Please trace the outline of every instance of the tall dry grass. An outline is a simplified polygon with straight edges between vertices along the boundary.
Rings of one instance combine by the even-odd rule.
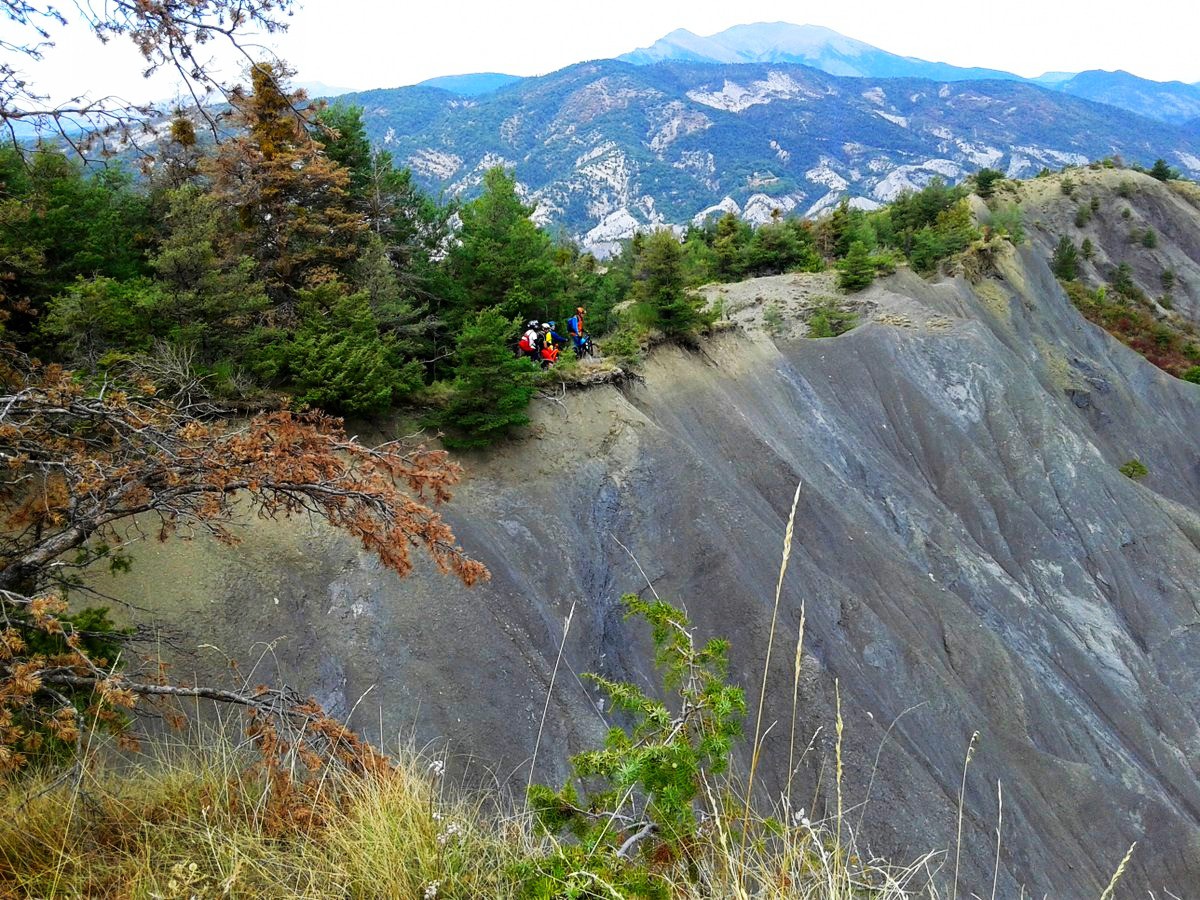
[[[95,749],[81,764],[78,778],[64,780],[49,772],[0,785],[0,897],[207,900],[211,898],[463,898],[558,897],[567,893],[527,893],[531,873],[545,873],[556,839],[539,832],[524,804],[497,785],[481,791],[447,783],[445,759],[407,746],[393,753],[394,767],[364,776],[332,767],[315,774],[315,789],[292,797],[277,795],[278,782],[266,776],[252,747],[227,728],[195,729],[154,743],[150,752],[132,758]],[[904,864],[867,856],[859,839],[875,774],[860,804],[846,805],[842,753],[844,734],[840,686],[836,686],[833,809],[826,819],[795,805],[793,779],[816,739],[796,759],[796,730],[806,614],[802,603],[793,661],[787,786],[767,809],[754,800],[754,783],[765,733],[761,696],[755,723],[751,766],[743,779],[732,773],[702,784],[706,817],[686,860],[665,857],[631,861],[649,868],[668,896],[682,900],[954,900],[958,895],[966,776],[977,739],[973,737],[964,759],[956,847],[931,851]],[[799,494],[798,488],[788,523],[772,616],[770,646],[774,643]],[[998,787],[995,864],[990,894],[994,900],[999,872],[1003,799]],[[1134,851],[1131,846],[1100,899],[1111,899]],[[584,897],[621,898],[597,875]],[[568,615],[555,669],[557,674],[572,619]],[[982,897],[986,888],[963,886],[963,896]]]

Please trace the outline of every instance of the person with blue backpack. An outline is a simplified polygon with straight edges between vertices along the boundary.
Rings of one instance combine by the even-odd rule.
[[[574,316],[567,320],[568,333],[572,340],[574,345],[574,350],[577,357],[583,357],[585,350],[586,332],[584,318],[587,310],[583,307],[578,307]]]

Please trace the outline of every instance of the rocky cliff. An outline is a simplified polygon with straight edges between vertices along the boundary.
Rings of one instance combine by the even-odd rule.
[[[539,778],[562,779],[566,755],[601,735],[607,716],[578,672],[652,681],[645,636],[619,615],[618,597],[647,587],[686,606],[703,635],[727,635],[733,643],[733,676],[756,702],[788,509],[797,483],[803,482],[767,700],[766,791],[777,790],[786,775],[791,704],[791,659],[801,607],[808,616],[800,710],[802,796],[828,797],[835,681],[846,720],[848,794],[871,850],[901,859],[937,847],[953,849],[960,779],[971,734],[980,736],[965,784],[963,881],[983,893],[992,876],[997,783],[1004,785],[1004,827],[997,896],[1097,897],[1131,842],[1140,842],[1120,891],[1188,894],[1200,880],[1200,477],[1200,388],[1165,374],[1078,316],[1047,268],[1042,236],[1032,245],[999,254],[993,273],[975,284],[961,277],[929,283],[903,270],[856,298],[865,324],[836,339],[804,339],[805,311],[832,287],[819,276],[785,276],[716,289],[739,327],[693,350],[663,346],[647,360],[643,382],[599,387],[537,402],[528,434],[494,453],[463,458],[468,475],[450,514],[463,544],[492,568],[492,582],[471,590],[426,571],[401,582],[340,537],[304,523],[248,522],[245,544],[236,553],[199,542],[141,547],[122,587],[177,625],[180,668],[217,670],[230,653],[262,676],[292,680],[371,734],[445,741],[498,774],[523,783],[568,610],[575,610],[539,756]],[[1148,202],[1138,212],[1157,223],[1165,252],[1182,252],[1200,217],[1176,236]],[[1139,482],[1118,471],[1132,457],[1150,470]],[[760,312],[770,304],[781,310],[783,325],[764,329]]]

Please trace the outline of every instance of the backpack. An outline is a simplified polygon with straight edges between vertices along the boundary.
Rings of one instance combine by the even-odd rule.
[[[568,321],[568,330],[570,335],[577,335],[581,334],[580,319],[578,315],[571,317]]]

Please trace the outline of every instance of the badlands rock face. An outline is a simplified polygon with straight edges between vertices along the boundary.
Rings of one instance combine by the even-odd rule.
[[[449,742],[468,769],[523,786],[567,615],[574,612],[538,758],[537,778],[561,780],[568,754],[598,741],[610,718],[579,672],[654,683],[646,635],[620,615],[619,596],[648,588],[687,607],[701,636],[724,635],[733,641],[732,675],[757,703],[785,523],[796,484],[803,483],[767,694],[764,799],[787,779],[794,643],[801,612],[807,617],[799,700],[797,795],[819,812],[831,802],[835,685],[846,722],[845,790],[870,850],[902,860],[936,848],[953,850],[963,758],[976,731],[978,748],[965,777],[962,883],[985,895],[992,878],[998,783],[1004,791],[998,896],[1098,897],[1130,843],[1139,842],[1121,891],[1189,896],[1200,881],[1200,470],[1200,388],[1168,376],[1078,316],[1045,265],[1049,240],[1031,220],[1035,243],[1000,254],[988,278],[928,283],[903,270],[853,298],[864,324],[835,340],[805,339],[807,312],[835,291],[829,275],[787,276],[711,288],[738,327],[694,350],[661,346],[645,365],[644,380],[536,402],[527,434],[489,454],[464,457],[467,473],[450,515],[463,544],[491,567],[492,582],[470,590],[428,571],[400,581],[343,538],[304,522],[250,522],[238,554],[199,541],[142,547],[122,589],[190,632],[175,636],[178,669],[213,674],[233,655],[260,680],[285,677],[373,736]],[[1200,213],[1165,187],[1137,208],[1160,231],[1160,252],[1194,261]],[[1135,457],[1150,471],[1138,482],[1118,470]],[[1030,218],[1053,221],[1057,199],[1033,209]]]

